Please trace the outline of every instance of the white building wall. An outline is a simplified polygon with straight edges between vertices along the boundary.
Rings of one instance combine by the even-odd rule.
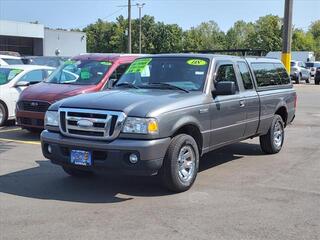
[[[71,57],[77,55],[81,53],[86,53],[86,34],[82,32],[78,32],[59,30],[48,29],[44,29],[43,56],[56,56],[56,49],[60,50],[59,56],[66,56]]]
[[[44,36],[44,25],[40,24],[35,24],[23,22],[19,22],[3,20],[0,20],[0,35],[7,36],[25,37],[34,38],[43,38]]]

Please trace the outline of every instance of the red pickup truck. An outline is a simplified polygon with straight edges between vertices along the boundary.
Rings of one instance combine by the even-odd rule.
[[[55,71],[43,82],[29,87],[21,93],[16,109],[17,124],[23,128],[32,131],[40,130],[44,128],[44,119],[45,113],[51,104],[62,99],[80,94],[100,91],[108,88],[107,82],[110,80],[114,81],[120,78],[129,66],[139,55],[117,54],[82,54],[67,61],[59,68]]]

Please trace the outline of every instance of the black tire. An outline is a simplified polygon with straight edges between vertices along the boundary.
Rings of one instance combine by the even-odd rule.
[[[311,75],[308,75],[310,76],[306,79],[306,83],[310,84],[308,83],[310,83]]]
[[[320,79],[315,79],[315,85],[319,85],[320,83]]]
[[[296,84],[300,84],[301,78],[301,76],[302,78],[301,73],[299,73],[295,81]]]
[[[163,185],[168,189],[174,192],[183,192],[191,188],[196,178],[199,166],[199,152],[197,144],[193,137],[189,135],[185,134],[181,134],[174,137],[171,142],[166,153],[164,160],[163,165],[159,172]],[[194,157],[194,161],[188,161],[194,163],[191,171],[190,169],[190,178],[186,179],[185,181],[181,179],[179,168],[179,164],[178,157],[183,149],[187,149],[191,151],[192,157]]]
[[[267,154],[273,154],[277,153],[281,150],[284,140],[284,123],[280,115],[275,115],[273,119],[272,123],[267,134],[265,135],[260,136],[260,146],[263,152]],[[277,129],[277,123],[279,123],[281,127],[282,131],[281,143],[279,145],[279,141],[275,140],[274,133]]]
[[[7,122],[8,118],[8,113],[6,108],[4,104],[0,102],[0,116],[3,116],[0,119],[0,126],[5,126],[3,125]]]
[[[73,177],[90,177],[94,175],[93,172],[89,171],[81,170],[69,167],[64,166],[62,167],[64,171],[68,174]]]

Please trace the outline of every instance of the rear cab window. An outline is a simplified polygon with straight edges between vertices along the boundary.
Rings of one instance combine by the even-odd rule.
[[[281,63],[263,62],[257,62],[255,63],[251,63],[251,66],[253,70],[256,80],[258,88],[259,87],[265,87],[281,85],[286,85],[290,84],[290,79],[284,67]]]

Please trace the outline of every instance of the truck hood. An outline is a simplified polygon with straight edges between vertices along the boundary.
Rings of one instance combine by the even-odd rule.
[[[144,117],[155,117],[163,113],[187,107],[203,104],[206,99],[205,95],[201,92],[194,92],[186,93],[178,91],[151,89],[131,89],[127,90],[111,90],[102,92],[86,94],[73,97],[60,101],[51,106],[50,110],[58,110],[59,107],[75,108],[94,109],[101,110],[120,111],[125,113],[129,116]]]
[[[43,82],[38,84],[32,85],[27,88],[22,92],[20,96],[20,100],[44,101],[46,101],[52,103],[61,99],[79,94],[88,92],[92,91],[96,87],[94,86],[84,86],[76,85],[56,84],[52,84]]]

